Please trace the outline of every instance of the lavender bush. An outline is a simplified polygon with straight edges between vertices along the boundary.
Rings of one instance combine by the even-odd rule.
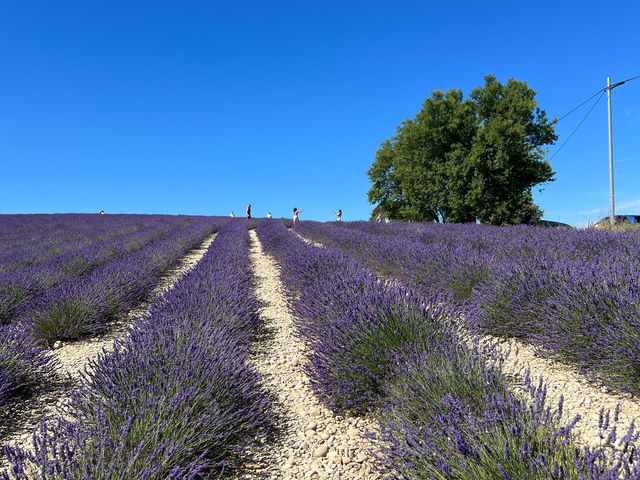
[[[44,377],[52,372],[55,366],[53,356],[30,337],[27,332],[16,325],[0,326],[0,407],[1,409],[8,399],[35,384],[41,382]]]
[[[0,342],[0,404],[34,384],[43,382],[54,367],[53,357],[45,352],[43,342],[50,345],[57,339],[69,339],[104,331],[106,323],[117,314],[130,308],[153,288],[160,274],[189,249],[201,242],[204,237],[217,229],[224,221],[220,219],[196,219],[191,216],[185,227],[175,231],[175,220],[168,222],[174,232],[157,243],[124,257],[122,262],[115,261],[85,278],[67,283],[57,288],[48,290],[40,297],[23,306],[23,320],[3,327]]]
[[[0,216],[0,274],[36,266],[53,259],[96,243],[107,241],[151,227],[174,223],[185,219],[170,216],[130,215],[110,215],[104,216],[74,214],[70,215],[26,215],[22,227],[11,231],[5,231],[6,223],[20,216]]]
[[[11,463],[11,473],[3,472],[1,478],[31,479],[36,471],[40,479],[78,479],[82,478],[129,479],[206,478],[222,471],[225,464],[237,449],[245,445],[267,420],[268,401],[260,394],[258,374],[246,366],[247,344],[258,323],[257,305],[248,255],[249,239],[245,220],[229,222],[222,228],[212,246],[198,265],[181,279],[171,292],[154,305],[147,316],[138,320],[125,337],[116,342],[114,351],[101,355],[84,378],[82,387],[73,397],[67,413],[74,421],[59,419],[53,422],[44,422],[34,436],[36,448],[33,452],[4,448]]]
[[[425,349],[440,343],[453,344],[459,342],[449,321],[457,316],[449,306],[453,303],[445,297],[434,294],[427,298],[417,296],[404,287],[384,284],[361,263],[337,251],[307,246],[293,234],[287,232],[282,223],[265,221],[259,224],[257,232],[265,248],[281,260],[281,276],[290,293],[291,307],[295,317],[297,332],[310,349],[308,371],[314,391],[331,408],[337,411],[352,410],[360,412],[379,407],[385,383],[393,369],[398,353],[408,348]]]
[[[302,221],[296,230],[304,236],[342,250],[363,260],[379,274],[390,277],[428,295],[435,290],[450,293],[463,306],[465,326],[478,333],[517,338],[536,346],[540,353],[576,365],[609,386],[636,395],[640,393],[640,366],[637,315],[640,303],[640,262],[637,258],[640,241],[639,232],[559,231],[525,226],[511,227],[493,227],[477,225],[395,224],[386,225],[364,222],[323,224]]]
[[[431,242],[428,246],[417,242],[408,241],[400,236],[391,236],[371,235],[359,230],[343,228],[342,225],[323,224],[316,222],[304,221],[299,224],[296,231],[303,236],[343,251],[363,261],[379,275],[393,277],[399,281],[409,284],[425,292],[441,291],[454,295],[456,300],[465,300],[478,283],[482,282],[490,274],[490,259],[488,255],[475,252],[468,243],[457,244],[447,239]]]
[[[37,299],[23,306],[19,315],[32,333],[33,337],[49,344],[59,340],[77,339],[85,335],[99,333],[105,330],[107,322],[141,302],[157,283],[161,275],[181,258],[189,250],[200,244],[205,237],[216,230],[220,221],[202,220],[191,223],[186,227],[175,231],[167,236],[133,253],[124,256],[96,270],[89,275],[49,290]]]
[[[408,352],[398,363],[396,374],[387,386],[388,404],[380,413],[385,443],[384,452],[386,465],[402,479],[460,479],[489,480],[588,479],[607,480],[640,478],[640,468],[637,464],[634,451],[639,437],[632,424],[616,449],[611,448],[617,441],[615,428],[609,428],[607,420],[601,424],[601,435],[606,441],[606,448],[578,447],[570,431],[580,417],[563,426],[562,403],[555,410],[545,406],[546,391],[543,383],[535,386],[526,380],[527,398],[517,398],[506,388],[504,379],[498,370],[486,364],[482,357],[473,356],[452,346],[444,346],[448,351],[444,357],[427,352]]]
[[[95,252],[100,253],[103,248],[109,253],[111,249],[110,241],[126,236],[135,241],[137,231],[142,235],[154,232],[161,234],[192,222],[195,217],[182,217],[158,215],[110,215],[106,216],[88,215],[51,215],[60,221],[53,225],[45,221],[38,215],[29,216],[29,235],[26,240],[23,235],[12,233],[0,240],[0,269],[1,273],[35,267],[46,262],[59,262],[64,269],[64,259],[73,262],[78,256],[68,256],[70,252],[78,253],[87,247],[98,246]],[[3,221],[14,216],[0,218],[0,232],[3,228]],[[22,240],[15,243],[16,238]]]
[[[394,286],[374,277],[358,262],[329,248],[321,249],[305,245],[280,223],[262,222],[257,230],[264,247],[281,261],[281,278],[288,288],[299,334],[309,347],[310,375],[315,389],[327,405],[336,410],[373,408],[381,420],[383,433],[390,446],[383,451],[388,469],[402,479],[434,478],[441,479],[589,479],[640,478],[633,453],[638,436],[632,426],[622,442],[623,452],[578,448],[571,432],[577,418],[567,424],[562,415],[562,403],[555,410],[545,406],[545,386],[527,384],[529,395],[519,399],[512,394],[499,368],[501,359],[490,346],[470,345],[460,340],[450,319],[453,314],[451,297],[421,299],[410,290]],[[607,438],[608,446],[617,440],[613,430]]]
[[[123,234],[119,234],[109,240],[94,242],[82,247],[70,249],[64,254],[54,256],[47,261],[19,270],[7,272],[0,276],[0,321],[7,323],[12,320],[17,310],[21,309],[24,304],[34,300],[51,288],[88,274],[96,268],[122,256],[136,251],[164,236],[191,223],[194,219],[185,219],[177,217],[171,221],[165,221],[161,218],[155,220],[154,224]],[[23,253],[19,257],[30,256],[31,252]]]

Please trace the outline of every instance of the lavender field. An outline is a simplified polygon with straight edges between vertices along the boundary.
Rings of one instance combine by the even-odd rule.
[[[602,411],[600,421],[601,446],[585,445],[574,430],[580,419],[563,413],[563,405],[548,404],[545,383],[527,376],[524,386],[515,388],[512,377],[502,370],[502,353],[480,337],[516,338],[534,345],[544,356],[573,365],[593,381],[636,398],[640,388],[640,354],[637,315],[639,235],[634,232],[551,231],[529,227],[502,228],[471,225],[340,223],[301,222],[293,228],[281,221],[150,215],[0,215],[0,283],[2,331],[0,338],[0,416],[12,405],[27,401],[39,386],[57,375],[56,342],[73,343],[104,334],[126,313],[147,299],[152,305],[129,324],[113,346],[89,362],[61,412],[42,419],[29,445],[5,445],[3,479],[54,479],[314,478],[481,479],[640,479],[635,449],[640,436],[632,423],[621,430],[616,424],[620,410]],[[282,409],[251,359],[251,352],[271,338],[263,329],[249,229],[256,229],[259,250],[277,262],[277,282],[288,305],[304,360],[300,364],[313,395],[336,418],[372,418],[380,427],[369,435],[377,448],[367,456],[366,470],[346,455],[328,433],[322,441],[311,428],[309,434],[320,450],[293,444],[275,412]],[[165,293],[150,300],[150,292],[173,266],[215,232],[216,236],[202,258]],[[270,478],[246,467],[266,450],[286,450],[297,469],[270,470]],[[331,417],[323,427],[335,432]]]
[[[380,275],[398,280],[425,294],[435,291],[451,296],[451,302],[461,307],[460,323],[477,333],[516,338],[535,345],[540,353],[577,366],[585,373],[610,387],[635,395],[640,394],[640,258],[640,233],[633,231],[622,232],[553,230],[526,226],[496,227],[479,225],[379,224],[368,222],[355,222],[347,224],[324,224],[304,221],[297,231],[308,238],[336,248],[360,259]]]
[[[635,464],[633,443],[637,438],[633,425],[622,439],[622,447],[608,459],[609,448],[594,449],[577,445],[570,431],[578,419],[562,418],[562,406],[545,406],[545,386],[528,383],[529,400],[514,396],[495,362],[486,362],[493,354],[478,345],[471,349],[460,337],[460,318],[470,318],[470,326],[487,331],[481,313],[472,309],[474,292],[497,273],[509,269],[499,262],[509,263],[525,280],[531,272],[516,268],[530,256],[536,258],[540,254],[564,264],[557,243],[564,233],[522,229],[487,229],[487,235],[477,226],[427,226],[425,230],[443,228],[430,238],[413,225],[398,225],[398,233],[389,228],[378,235],[365,231],[389,227],[366,223],[351,225],[301,222],[295,233],[333,248],[320,249],[306,244],[282,228],[264,225],[264,244],[283,260],[282,281],[301,295],[294,307],[299,313],[300,330],[312,352],[309,372],[318,394],[337,409],[373,410],[382,422],[388,466],[402,478],[638,478],[640,471]],[[571,243],[568,251],[597,253],[594,237],[587,234]],[[611,245],[621,246],[634,239],[604,235]],[[616,430],[603,435],[610,447],[616,442]],[[391,283],[380,282],[375,272],[395,278]],[[415,240],[404,239],[403,230],[415,234]],[[609,428],[608,414],[600,427]],[[612,361],[625,362],[629,359],[615,356]],[[538,320],[540,333],[548,328]],[[626,244],[627,256],[633,247]],[[455,241],[458,234],[466,241]]]
[[[3,264],[6,268],[0,279],[1,331],[0,342],[0,406],[10,396],[19,394],[51,373],[52,363],[48,350],[57,340],[73,340],[103,332],[110,321],[145,297],[155,284],[160,275],[187,251],[200,243],[205,236],[217,230],[220,221],[195,217],[119,215],[114,216],[74,215],[28,216],[0,216],[0,236],[6,245]]]

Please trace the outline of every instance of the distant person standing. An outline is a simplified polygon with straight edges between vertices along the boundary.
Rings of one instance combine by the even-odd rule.
[[[381,214],[378,214],[376,218],[376,222],[381,222]]]
[[[246,213],[246,217],[247,219],[251,219],[251,205],[250,203],[247,207]]]
[[[298,222],[299,218],[298,217],[299,213],[303,212],[303,208],[302,210],[298,210],[295,206],[293,209],[293,225],[295,226]]]
[[[273,218],[272,217],[272,216],[271,212],[268,212],[267,217],[269,219]]]
[[[102,215],[104,215],[104,210],[100,210],[99,214]]]
[[[235,213],[233,211],[230,213],[230,217],[233,218],[235,217]]]
[[[337,217],[337,221],[339,222],[341,221],[342,213],[341,209],[339,209],[338,212],[331,212]]]

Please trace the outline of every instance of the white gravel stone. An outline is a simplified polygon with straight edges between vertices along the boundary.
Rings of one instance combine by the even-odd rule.
[[[279,278],[278,267],[275,261],[263,252],[255,232],[251,230],[252,243],[251,258],[253,263],[258,298],[262,302],[261,317],[265,329],[272,332],[268,341],[256,343],[250,355],[250,362],[262,375],[264,386],[274,399],[274,409],[282,423],[278,426],[283,435],[276,445],[269,444],[262,448],[255,446],[248,448],[247,457],[259,459],[262,469],[238,472],[234,480],[262,479],[266,478],[281,479],[315,478],[380,480],[384,478],[370,463],[368,473],[355,476],[341,457],[346,455],[337,453],[351,443],[358,454],[376,448],[370,439],[361,437],[361,431],[354,440],[346,433],[349,425],[343,417],[335,415],[320,404],[310,388],[309,381],[301,367],[307,362],[304,354],[306,347],[296,338],[292,320]],[[295,459],[295,466],[279,460],[278,454],[282,458]],[[307,449],[294,448],[307,443]],[[324,440],[322,444],[315,443],[320,439]]]
[[[322,445],[313,451],[313,456],[317,458],[326,456],[330,448],[326,445]]]
[[[578,441],[595,447],[601,444],[598,427],[600,408],[611,411],[611,426],[616,425],[619,439],[623,437],[632,421],[640,420],[640,399],[629,395],[610,392],[609,388],[598,384],[572,366],[560,363],[540,356],[535,348],[511,338],[496,345],[506,356],[502,368],[504,372],[512,376],[512,386],[515,393],[523,395],[524,375],[528,368],[533,383],[537,385],[539,378],[543,379],[547,386],[547,405],[555,408],[562,396],[564,423],[568,423],[577,415],[581,416],[574,430]],[[620,403],[619,422],[613,423],[613,412]],[[492,337],[483,337],[483,341],[496,342]]]

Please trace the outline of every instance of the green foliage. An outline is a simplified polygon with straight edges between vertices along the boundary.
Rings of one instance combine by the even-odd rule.
[[[72,297],[52,305],[46,309],[36,311],[32,314],[31,323],[32,337],[37,340],[51,346],[58,340],[78,339],[92,332],[92,325],[95,321],[97,315],[96,308],[89,304],[86,300],[76,297]]]
[[[537,107],[536,93],[523,82],[511,79],[504,85],[490,75],[485,77],[485,85],[473,90],[469,98],[464,99],[461,90],[434,91],[414,119],[405,120],[398,128],[395,136],[382,143],[375,156],[375,161],[367,173],[372,184],[368,194],[368,201],[392,219],[420,221],[469,222],[479,221],[498,225],[524,223],[533,223],[542,217],[542,212],[533,202],[531,187],[552,180],[554,174],[548,161],[544,161],[545,145],[551,145],[557,139],[552,125],[547,122],[546,113]]]
[[[29,292],[27,289],[7,283],[4,285],[0,285],[0,295],[2,299],[0,302],[0,324],[9,324],[16,309],[29,298]]]
[[[545,410],[535,390],[529,389],[530,403],[515,399],[506,388],[506,379],[499,369],[492,368],[481,355],[470,357],[465,347],[460,344],[454,352],[448,351],[446,357],[432,353],[421,356],[419,363],[392,377],[387,385],[387,402],[390,407],[378,412],[382,422],[394,426],[391,442],[401,446],[402,461],[395,464],[401,468],[399,477],[409,479],[465,480],[582,478],[576,472],[576,454],[579,450],[568,430],[558,429],[554,426],[561,417],[561,410]]]

